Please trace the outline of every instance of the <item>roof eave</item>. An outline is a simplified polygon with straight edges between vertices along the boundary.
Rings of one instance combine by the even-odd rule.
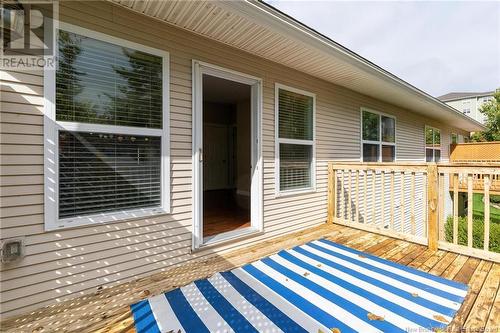
[[[160,6],[148,6],[153,0],[108,0],[136,12],[172,25],[274,62],[370,97],[383,101],[431,119],[444,123],[465,131],[478,131],[484,129],[482,125],[378,66],[267,4],[257,0],[233,1],[217,1],[213,2],[209,0],[197,2],[165,2]],[[253,36],[263,36],[264,40],[250,39],[242,42],[241,37],[249,33],[245,30],[250,26],[256,27]],[[229,30],[214,27],[229,27],[233,22],[231,13],[241,18],[240,25],[231,26]],[[271,47],[261,48],[261,45],[270,41],[280,45],[281,49],[277,51]],[[275,54],[283,54],[283,49],[289,52],[284,59]],[[188,13],[193,4],[197,8],[195,13]],[[302,49],[302,54],[298,53],[293,57],[289,57],[298,49]],[[199,20],[204,14],[206,19]],[[274,35],[274,40],[268,37]]]
[[[485,126],[479,122],[465,115],[436,98],[412,85],[393,74],[337,43],[328,37],[318,32],[272,6],[260,0],[248,0],[244,1],[224,2],[227,4],[233,5],[238,5],[238,9],[248,15],[242,5],[243,3],[252,5],[256,9],[261,11],[266,15],[258,16],[253,13],[250,14],[252,18],[265,20],[265,23],[279,29],[295,38],[299,38],[302,42],[306,43],[330,53],[335,52],[337,56],[341,56],[365,68],[382,79],[390,81],[399,85],[399,86],[412,92],[415,96],[424,98],[445,112],[450,112],[469,123],[468,127],[463,129],[470,132],[484,130]]]

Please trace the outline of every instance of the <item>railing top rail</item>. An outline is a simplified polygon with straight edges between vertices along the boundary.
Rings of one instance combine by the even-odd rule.
[[[452,165],[438,165],[438,172],[440,173],[451,174],[455,173],[464,174],[483,174],[500,175],[500,165],[496,166],[486,166],[482,164],[472,165],[459,165],[459,166],[451,164]]]
[[[455,162],[449,162],[437,163],[438,166],[463,167],[469,167],[474,166],[487,167],[500,168],[500,161],[457,161]]]
[[[351,162],[329,162],[333,170],[353,170],[368,171],[372,170],[379,171],[385,170],[386,171],[402,171],[425,172],[427,169],[427,165],[424,163],[373,163]]]
[[[398,171],[425,172],[428,166],[435,163],[415,162],[398,162],[394,163],[374,162],[344,162],[328,161],[333,170],[362,170],[367,171],[371,170],[382,171]],[[500,163],[452,163],[445,162],[436,164],[439,173],[463,173],[486,174],[500,174]]]
[[[425,166],[429,163],[421,162],[413,162],[409,161],[401,162],[366,162],[346,161],[330,161],[328,162],[334,165],[343,165],[354,166],[358,165],[369,166],[398,166],[402,165],[421,166]]]
[[[486,145],[499,145],[500,143],[500,141],[491,141],[489,142],[473,142],[463,143],[459,143],[449,144],[452,146],[466,146],[477,145],[481,146]]]

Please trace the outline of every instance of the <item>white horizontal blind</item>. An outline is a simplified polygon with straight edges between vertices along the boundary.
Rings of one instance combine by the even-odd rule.
[[[312,145],[301,145],[280,143],[280,186],[281,190],[285,190],[303,188],[309,187],[311,183],[311,171],[312,149]]]
[[[314,97],[280,88],[278,90],[278,135],[277,139],[278,143],[279,171],[279,187],[280,191],[287,191],[305,189],[312,187],[312,175],[313,149],[314,145],[313,136],[313,125]]]
[[[279,89],[279,137],[284,138],[302,140],[312,140],[312,136],[313,130],[312,126],[313,104],[313,99],[314,98],[285,90]]]
[[[59,31],[59,60],[56,78],[56,101],[57,107],[56,120],[63,121],[157,128],[162,128],[162,58],[157,56],[87,37],[64,31]]]
[[[58,132],[58,219],[69,219],[107,213],[111,214],[137,209],[162,207],[162,202],[163,68],[163,57],[70,32],[59,30],[58,41],[58,66],[56,74],[56,121],[62,125]],[[74,124],[85,123],[74,131],[63,124]],[[148,136],[143,134],[146,127],[149,132]]]
[[[59,217],[61,218],[126,209],[160,206],[161,202],[161,172],[160,168],[161,150],[161,142],[159,137],[154,137],[59,131]]]

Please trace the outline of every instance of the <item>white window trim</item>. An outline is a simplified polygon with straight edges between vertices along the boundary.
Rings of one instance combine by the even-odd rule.
[[[44,69],[44,222],[46,231],[50,230],[110,222],[119,222],[125,220],[170,213],[170,159],[169,82],[169,53],[164,51],[87,29],[58,21],[59,29],[106,42],[134,49],[162,57],[162,93],[163,117],[162,129],[107,125],[56,121],[55,99],[56,93],[56,69]],[[95,132],[136,135],[161,136],[161,205],[157,207],[123,210],[69,218],[59,219],[58,166],[58,132],[61,130],[88,132]],[[54,31],[55,45],[55,56],[57,57],[58,48],[57,43],[57,31]]]
[[[316,116],[316,95],[310,92],[278,83],[275,83],[275,196],[279,197],[316,192],[316,132],[315,128]],[[313,118],[312,120],[313,140],[301,140],[295,139],[279,138],[279,89],[281,89],[311,97],[313,98]],[[308,145],[312,146],[311,177],[311,186],[302,189],[280,190],[280,150],[279,152],[280,143],[289,144]]]
[[[389,163],[395,163],[397,160],[397,120],[395,116],[390,114],[384,113],[373,109],[362,107],[360,109],[360,162],[364,163],[363,148],[363,144],[375,144],[379,145],[379,154],[377,162],[382,162],[382,145],[389,145],[394,146],[394,162],[386,162]],[[364,111],[371,113],[379,115],[379,141],[369,140],[363,140],[363,113]],[[382,141],[382,121],[381,116],[385,116],[394,120],[394,142],[388,142]]]
[[[439,150],[440,152],[440,159],[441,161],[443,157],[442,154],[442,135],[441,137],[442,132],[439,128],[428,125],[425,125],[424,130],[424,159],[427,163],[431,163],[435,162],[435,150]],[[439,147],[429,147],[427,146],[426,137],[426,133],[428,128],[430,128],[434,130],[438,130],[440,134],[440,143]],[[433,151],[433,158],[431,162],[427,162],[427,149],[432,149]],[[433,146],[434,144],[434,135],[433,137]]]

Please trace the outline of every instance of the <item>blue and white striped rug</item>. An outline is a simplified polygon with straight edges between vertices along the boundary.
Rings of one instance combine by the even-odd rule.
[[[318,240],[279,253],[231,271],[218,273],[211,277],[131,305],[137,332],[292,332],[430,332],[445,328],[460,307],[467,292],[467,286],[376,257],[326,240]]]

